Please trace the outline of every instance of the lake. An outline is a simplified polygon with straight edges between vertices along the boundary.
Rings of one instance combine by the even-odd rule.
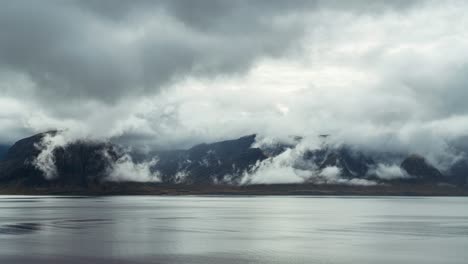
[[[266,196],[262,197],[196,196],[163,197],[153,196],[75,197],[0,196],[0,263],[226,263],[425,263],[468,263],[468,198],[454,197],[439,198],[385,197],[314,197]]]

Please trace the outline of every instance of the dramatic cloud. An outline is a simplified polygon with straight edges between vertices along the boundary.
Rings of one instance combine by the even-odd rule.
[[[190,75],[205,75],[210,76],[226,73],[241,73],[248,70],[250,64],[261,56],[279,56],[300,37],[303,28],[295,18],[288,18],[304,4],[295,5],[261,2],[251,4],[244,2],[233,4],[228,1],[201,1],[196,3],[188,1],[92,1],[64,2],[60,1],[30,2],[6,1],[0,11],[0,28],[1,32],[0,53],[0,68],[25,82],[24,90],[44,101],[54,100],[59,104],[67,105],[76,100],[87,100],[103,102],[111,104],[128,97],[152,94],[171,82],[175,82]]]
[[[11,142],[31,133],[52,129],[67,129],[79,137],[106,138],[143,149],[182,148],[203,141],[213,141],[255,133],[284,140],[296,135],[312,138],[319,134],[331,134],[330,141],[357,145],[371,152],[385,149],[390,152],[419,153],[443,170],[462,153],[453,149],[453,142],[466,136],[468,131],[467,84],[468,4],[462,1],[174,1],[5,1],[0,11],[0,142]],[[280,175],[293,175],[284,182],[296,182],[305,176],[295,171],[285,171]],[[392,168],[379,168],[383,175]]]

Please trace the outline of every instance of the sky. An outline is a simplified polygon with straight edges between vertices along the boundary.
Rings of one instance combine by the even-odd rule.
[[[102,1],[11,1],[3,1],[0,11],[0,144],[9,144],[23,137],[53,129],[66,130],[80,138],[109,139],[125,144],[148,149],[186,148],[198,143],[234,138],[255,133],[262,139],[329,134],[339,140],[372,149],[402,149],[427,155],[446,153],[452,142],[465,138],[468,130],[468,14],[468,3],[461,1],[304,1],[249,0],[227,1],[220,0]]]

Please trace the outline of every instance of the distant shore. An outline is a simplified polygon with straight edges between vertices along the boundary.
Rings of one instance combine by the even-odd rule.
[[[144,183],[126,183],[107,183],[85,187],[65,186],[41,186],[29,187],[8,185],[0,186],[0,195],[333,195],[378,196],[468,196],[468,187],[460,187],[448,185],[413,185],[409,184],[389,185],[365,186],[335,185],[297,184],[248,185],[241,186],[225,185],[195,185]]]

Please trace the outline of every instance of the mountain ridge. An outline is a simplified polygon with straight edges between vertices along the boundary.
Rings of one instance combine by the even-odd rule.
[[[259,183],[253,180],[263,167],[281,161],[277,161],[286,150],[294,149],[295,145],[277,144],[269,148],[256,147],[256,134],[249,135],[235,139],[195,145],[190,149],[154,152],[150,155],[132,159],[132,153],[126,152],[125,148],[110,142],[98,141],[76,140],[61,146],[54,147],[46,158],[41,156],[44,137],[57,135],[58,131],[50,131],[19,140],[9,149],[0,164],[0,184],[15,184],[21,186],[76,186],[83,187],[98,186],[110,181],[116,181],[113,177],[115,170],[120,169],[122,164],[131,169],[137,168],[141,172],[157,178],[143,178],[158,181],[162,184],[195,185],[217,185],[221,184],[236,185]],[[461,186],[467,186],[468,161],[464,160],[459,161],[446,172],[442,172],[420,155],[410,154],[402,158],[401,164],[392,164],[389,177],[382,177],[377,169],[382,163],[377,162],[371,155],[346,145],[335,147],[324,145],[320,148],[308,150],[300,154],[293,163],[283,166],[291,166],[293,171],[300,171],[305,174],[303,183],[332,184],[357,184],[361,182],[371,185],[394,185],[404,183],[419,185],[431,184],[435,186],[442,184]],[[132,170],[127,170],[118,174],[125,176],[116,180],[124,182],[132,182]],[[54,176],[48,178],[42,166],[54,170]],[[38,158],[43,158],[42,163],[38,162]]]

